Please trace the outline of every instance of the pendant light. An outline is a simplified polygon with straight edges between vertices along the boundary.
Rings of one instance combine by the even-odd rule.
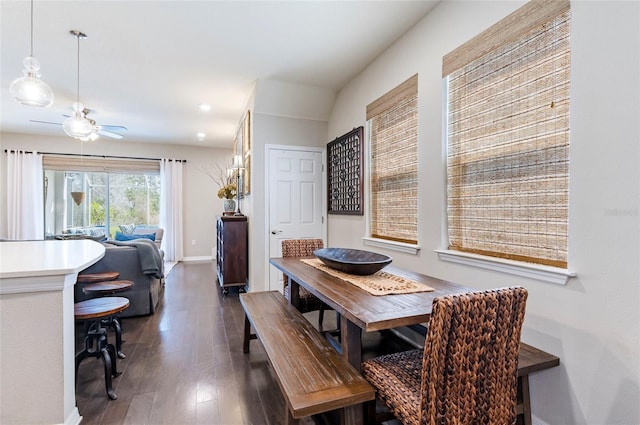
[[[22,71],[24,75],[14,80],[10,86],[10,94],[16,101],[26,106],[43,107],[48,107],[54,102],[54,95],[52,89],[44,82],[40,78],[40,63],[33,55],[33,0],[31,0],[31,33],[30,54],[23,60],[24,70]]]
[[[77,30],[71,30],[70,33],[77,38],[77,98],[75,103],[73,104],[74,114],[63,122],[63,128],[66,134],[77,139],[86,139],[93,133],[94,127],[90,121],[85,117],[84,106],[80,101],[80,39],[86,39],[87,35]]]

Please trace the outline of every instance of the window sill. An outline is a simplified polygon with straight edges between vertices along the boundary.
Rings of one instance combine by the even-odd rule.
[[[367,237],[362,237],[363,241],[365,245],[373,246],[415,255],[417,255],[420,250],[420,246],[406,243],[399,242],[373,238]]]
[[[554,267],[491,257],[468,253],[450,250],[435,250],[441,260],[485,269],[524,277],[565,286],[570,277],[576,277],[576,273],[565,269]]]

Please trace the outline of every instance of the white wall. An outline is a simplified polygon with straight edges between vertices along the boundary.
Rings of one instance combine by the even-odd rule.
[[[445,248],[446,175],[443,136],[441,57],[518,8],[524,2],[444,1],[344,88],[338,95],[329,123],[328,135],[338,135],[365,123],[365,106],[415,73],[419,73],[419,242],[422,248],[417,256],[388,251],[396,265],[479,289],[519,284],[530,291],[522,340],[561,357],[561,366],[531,375],[532,406],[535,424],[640,424],[640,221],[639,216],[640,188],[640,2],[572,1],[571,157],[569,266],[578,276],[562,286],[439,261],[434,249]],[[330,215],[328,245],[370,249],[362,244],[366,223],[364,217]]]
[[[256,85],[254,109],[256,113],[306,120],[327,121],[334,103],[336,95],[334,91],[322,88],[274,80],[259,80]]]
[[[82,153],[87,154],[140,157],[147,158],[171,158],[187,160],[183,172],[184,185],[183,200],[184,207],[183,216],[184,254],[187,260],[194,259],[210,258],[215,244],[215,216],[222,213],[222,202],[216,195],[218,188],[210,178],[199,169],[204,168],[211,168],[217,163],[221,163],[233,157],[231,149],[219,149],[190,146],[147,143],[127,143],[125,139],[121,141],[100,139],[95,142],[87,142],[83,144]],[[13,150],[19,149],[30,151],[36,150],[40,152],[81,154],[80,142],[67,137],[46,137],[34,135],[2,133],[0,137],[0,146],[2,150],[0,186],[0,214],[4,215],[6,208],[4,203],[6,198],[5,183],[6,155],[4,149]],[[3,232],[5,230],[6,219],[0,220]],[[196,244],[192,245],[194,239]]]
[[[268,259],[268,212],[265,207],[266,180],[265,159],[265,145],[285,145],[315,147],[324,147],[327,142],[327,123],[336,95],[334,91],[322,88],[272,80],[258,80],[248,106],[251,111],[251,143],[252,149],[251,192],[242,202],[242,212],[248,216],[249,240],[249,278],[251,291],[262,291],[268,289],[269,270]]]
[[[289,118],[279,116],[254,113],[254,131],[252,161],[252,193],[249,198],[253,207],[249,220],[249,256],[251,291],[259,291],[268,289],[268,230],[267,225],[268,211],[265,207],[265,195],[267,188],[265,164],[265,145],[285,145],[315,147],[323,147],[327,142],[327,121]]]

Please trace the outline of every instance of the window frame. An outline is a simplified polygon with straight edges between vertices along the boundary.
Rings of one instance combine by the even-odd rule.
[[[419,239],[419,227],[417,197],[419,179],[418,166],[419,166],[417,153],[418,147],[418,74],[415,74],[374,101],[367,106],[366,136],[369,153],[366,157],[365,166],[368,172],[368,188],[365,192],[366,219],[366,235],[362,239],[366,245],[380,247],[415,254],[420,250]],[[373,200],[373,147],[372,132],[373,119],[393,109],[397,105],[402,103],[415,96],[415,147],[416,152],[415,159],[416,200],[415,207],[415,240],[401,237],[377,237],[373,235],[373,227],[372,223],[374,211]]]
[[[104,185],[105,197],[104,203],[105,213],[105,220],[104,224],[106,236],[111,238],[116,235],[110,235],[111,226],[125,223],[112,224],[110,211],[112,204],[111,195],[112,175],[160,176],[160,165],[158,160],[153,159],[100,157],[65,154],[43,154],[43,179],[47,172],[62,173],[80,173],[86,179],[88,173],[103,173],[105,181]],[[62,198],[65,210],[62,214],[66,216],[68,204],[74,202],[66,194],[66,180],[63,189],[66,195]],[[140,226],[159,227],[159,224],[139,223]],[[47,214],[45,210],[45,238],[47,238],[46,229]],[[56,230],[54,226],[52,232],[67,230],[64,228]],[[158,188],[158,197],[162,192],[161,188]],[[66,227],[73,230],[74,226]],[[91,228],[92,224],[86,224]],[[44,206],[46,208],[46,198]],[[64,218],[65,223],[68,218]]]
[[[553,20],[558,16],[570,10],[570,3],[566,0],[533,0],[482,33],[443,57],[443,87],[445,110],[444,121],[444,145],[447,152],[449,148],[449,112],[448,108],[449,98],[448,75],[480,58],[517,37],[521,38],[533,28]],[[533,263],[479,253],[469,252],[449,248],[435,250],[441,260],[473,266],[559,284],[566,284],[569,278],[576,276],[575,272],[569,271],[567,262],[558,266]],[[447,212],[445,238],[446,246],[450,246],[449,237],[450,228],[449,217]],[[447,190],[449,190],[449,176],[447,176]],[[449,200],[447,196],[447,210],[449,207]],[[568,215],[566,224],[568,227]]]

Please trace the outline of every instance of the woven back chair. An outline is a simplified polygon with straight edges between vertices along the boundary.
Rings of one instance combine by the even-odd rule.
[[[471,424],[510,425],[516,422],[516,388],[519,345],[527,295],[526,288],[516,287],[439,297],[434,300],[424,349],[414,350],[377,357],[363,363],[362,373],[376,389],[376,395],[404,425],[436,425]],[[369,415],[374,414],[370,406]]]
[[[291,239],[282,241],[282,257],[309,257],[313,256],[313,252],[318,249],[322,249],[324,246],[322,239]],[[325,309],[329,308],[316,297],[305,289],[300,286],[299,293],[299,310],[303,313],[320,310],[319,321],[319,325],[322,326],[323,318]],[[285,298],[290,299],[290,290],[288,276],[284,274],[283,281],[283,291]]]

